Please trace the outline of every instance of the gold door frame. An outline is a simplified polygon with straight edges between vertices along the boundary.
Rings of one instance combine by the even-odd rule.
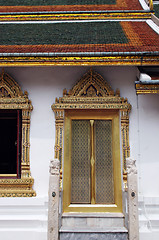
[[[126,168],[125,164],[126,158],[130,156],[129,137],[129,113],[131,109],[131,105],[129,104],[127,100],[120,96],[120,91],[116,89],[116,94],[111,88],[101,75],[91,69],[73,86],[73,87],[68,93],[66,89],[63,90],[63,96],[58,99],[56,98],[55,104],[52,105],[52,108],[55,114],[56,123],[55,158],[59,159],[61,163],[61,176],[60,185],[62,190],[63,166],[62,167],[63,155],[63,140],[66,141],[64,138],[64,124],[68,110],[74,110],[77,116],[79,110],[83,110],[84,109],[88,111],[93,110],[97,111],[98,110],[102,111],[103,110],[110,110],[107,112],[114,110],[120,112],[120,123],[121,135],[123,158],[123,174],[124,186],[126,187],[127,183]],[[66,132],[69,127],[65,124]]]
[[[35,180],[31,177],[30,168],[30,115],[33,108],[31,102],[28,98],[28,94],[27,92],[23,93],[20,87],[13,78],[6,73],[5,73],[3,69],[2,72],[0,76],[0,109],[21,109],[22,111],[22,136],[21,159],[21,177],[20,179],[16,179],[10,178],[13,176],[7,173],[6,177],[11,177],[9,178],[0,178],[0,197],[29,197],[36,196],[35,192],[32,188],[34,181]],[[4,177],[1,174],[0,176]]]
[[[65,158],[64,166],[64,170],[63,193],[63,211],[66,212],[122,212],[122,203],[121,172],[120,157],[119,122],[119,110],[109,110],[111,111],[103,110],[81,110],[77,111],[73,110],[66,110],[65,117],[65,126],[64,143],[65,141],[64,148],[64,160]],[[113,169],[114,180],[115,204],[94,204],[96,203],[88,204],[71,204],[71,153],[70,155],[71,149],[71,121],[76,119],[81,120],[88,120],[92,119],[97,120],[112,120],[112,138],[113,136],[112,148],[116,150],[113,151],[113,164],[114,168]]]

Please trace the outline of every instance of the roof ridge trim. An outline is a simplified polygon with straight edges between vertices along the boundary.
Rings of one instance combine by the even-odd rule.
[[[145,0],[139,0],[140,3],[144,10],[150,10],[149,6],[146,4]]]
[[[159,34],[159,26],[158,26],[151,20],[147,20],[146,22],[155,32]]]
[[[50,57],[61,56],[70,56],[74,55],[83,56],[100,56],[121,55],[139,55],[143,56],[150,55],[159,55],[159,51],[152,51],[154,52],[148,51],[144,51],[146,52],[94,52],[69,52],[63,53],[59,52],[41,53],[0,53],[0,56],[6,57],[17,56],[46,56]]]
[[[83,20],[62,20],[58,21],[54,20],[50,21],[37,21],[39,20],[31,21],[4,21],[0,22],[0,24],[29,24],[50,24],[59,23],[57,24],[64,23],[79,23],[88,22],[86,23],[95,22],[126,22],[124,21],[129,22],[144,22],[148,20],[142,19],[130,19],[132,20],[126,19],[92,19],[88,20],[84,19],[85,20],[81,19]]]

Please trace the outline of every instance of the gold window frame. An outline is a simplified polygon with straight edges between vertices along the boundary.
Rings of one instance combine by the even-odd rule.
[[[31,102],[28,98],[28,94],[25,90],[24,95],[20,87],[13,78],[6,73],[2,70],[0,77],[0,109],[17,110],[19,109],[22,110],[22,133],[21,156],[21,178],[19,179],[12,178],[12,174],[6,174],[5,177],[7,178],[0,178],[0,197],[30,197],[37,196],[35,192],[32,188],[34,180],[31,176],[30,167],[30,115],[33,108]],[[1,174],[0,177],[4,177]]]
[[[112,120],[115,113],[116,117],[120,123],[119,125],[116,121],[116,129],[117,127],[116,134],[117,139],[119,139],[119,132],[121,136],[122,147],[123,167],[123,175],[124,187],[127,188],[127,179],[125,161],[126,163],[126,158],[130,156],[129,137],[129,114],[131,107],[127,100],[120,96],[120,91],[116,89],[116,94],[101,75],[91,69],[73,86],[73,87],[68,93],[66,89],[63,90],[63,96],[58,99],[56,98],[55,104],[52,105],[52,108],[55,114],[56,135],[55,142],[55,158],[59,159],[61,164],[60,177],[60,186],[63,191],[63,212],[80,212],[78,211],[86,212],[121,212],[122,210],[121,176],[120,159],[120,140],[117,149],[118,149],[117,164],[114,171],[117,171],[117,178],[119,182],[115,184],[115,191],[117,190],[115,198],[115,202],[114,206],[106,206],[98,204],[92,204],[87,204],[81,208],[81,206],[74,206],[70,204],[70,189],[71,183],[70,170],[70,154],[71,150],[70,148],[69,139],[65,136],[69,136],[70,130],[71,132],[70,121],[68,115],[71,111],[73,114],[70,119],[78,116],[79,118],[82,111],[89,114],[85,117],[90,119],[89,113],[94,112],[93,116],[98,112],[99,114],[98,119],[102,119],[101,118],[104,112],[104,118],[110,117],[111,115]],[[69,144],[69,149],[67,152],[66,145]],[[68,165],[65,164],[66,161],[69,161]],[[64,159],[64,167],[63,164],[63,157]]]

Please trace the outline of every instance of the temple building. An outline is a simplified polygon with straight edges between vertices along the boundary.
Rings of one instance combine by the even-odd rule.
[[[96,240],[159,240],[159,156],[158,152],[159,130],[159,2],[150,0],[22,0],[0,0],[0,137],[0,239],[5,240],[15,239],[20,240]]]

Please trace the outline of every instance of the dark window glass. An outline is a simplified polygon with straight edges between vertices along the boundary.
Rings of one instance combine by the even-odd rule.
[[[15,175],[15,177],[20,178],[20,168],[21,168],[20,164],[21,154],[21,114],[22,116],[21,110],[0,110],[0,176],[1,178],[5,174]]]

